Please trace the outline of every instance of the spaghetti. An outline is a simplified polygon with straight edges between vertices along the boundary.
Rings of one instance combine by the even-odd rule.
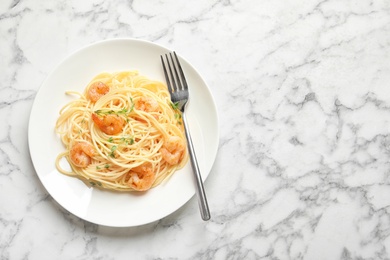
[[[165,85],[161,82],[153,81],[139,74],[135,70],[116,73],[102,73],[96,76],[87,86],[83,93],[70,91],[65,93],[75,95],[79,98],[72,101],[61,109],[55,128],[67,150],[58,155],[56,161],[56,167],[63,174],[79,178],[89,185],[117,191],[142,191],[147,190],[158,185],[176,171],[184,166],[188,159],[184,132],[181,119],[181,113],[170,100],[170,96]],[[65,170],[60,166],[60,161],[65,156],[71,167],[71,172]]]

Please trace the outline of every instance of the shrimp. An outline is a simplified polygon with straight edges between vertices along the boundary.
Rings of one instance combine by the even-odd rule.
[[[135,190],[140,191],[144,191],[149,190],[152,186],[155,180],[155,174],[153,171],[151,166],[143,164],[143,165],[138,166],[131,169],[128,174],[129,179],[128,180],[128,185]]]
[[[87,93],[88,94],[88,98],[94,103],[104,95],[108,93],[110,89],[109,88],[107,85],[100,81],[99,81],[92,83]]]
[[[150,97],[140,97],[135,103],[135,107],[140,110],[147,112],[156,112],[159,110],[159,106],[157,101],[154,99]]]
[[[95,154],[95,150],[93,146],[91,144],[82,142],[79,142],[72,146],[72,147],[69,152],[70,159],[74,165],[84,168],[88,166],[91,163],[93,155]]]
[[[162,157],[168,164],[173,165],[178,164],[180,160],[181,160],[185,150],[185,146],[182,140],[177,136],[172,136],[166,141],[165,141],[163,145],[160,149],[160,150]]]
[[[117,115],[113,114],[109,114],[102,117],[100,117],[96,114],[92,112],[92,119],[97,126],[98,126],[100,130],[109,135],[114,135],[119,133],[122,132],[123,126],[124,128],[125,121],[123,118]]]

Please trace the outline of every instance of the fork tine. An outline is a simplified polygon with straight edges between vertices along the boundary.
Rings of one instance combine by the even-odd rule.
[[[164,60],[162,55],[160,55],[161,60],[164,72],[165,77],[166,79],[167,85],[169,92],[169,93],[173,93],[173,91],[170,81],[167,71]]]
[[[176,82],[178,90],[182,90],[181,78],[178,73],[177,68],[173,59],[172,53],[170,53],[170,56],[173,66],[176,78]]]
[[[185,76],[178,58],[176,54],[176,52],[173,52],[176,59],[176,62],[178,66],[181,77],[182,82],[184,89],[184,90],[188,90],[188,87]]]
[[[172,66],[169,61],[169,59],[167,55],[168,54],[165,54],[168,68],[169,68],[170,75],[172,82],[171,81],[172,85],[172,93],[177,91],[177,89],[176,80],[175,80],[171,66],[175,67],[174,66],[176,65],[172,64]]]

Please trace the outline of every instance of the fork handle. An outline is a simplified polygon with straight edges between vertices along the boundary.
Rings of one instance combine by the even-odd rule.
[[[182,113],[183,122],[185,130],[186,140],[187,140],[188,148],[190,154],[190,158],[193,171],[196,183],[196,189],[201,216],[204,221],[206,221],[210,219],[210,213],[204,189],[203,183],[198,164],[194,148],[189,130],[185,113]]]

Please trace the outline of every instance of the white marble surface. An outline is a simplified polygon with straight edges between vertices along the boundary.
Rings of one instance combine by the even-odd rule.
[[[0,259],[390,259],[390,2],[386,0],[238,1],[146,1],[94,0],[76,1],[1,0],[0,8]],[[182,208],[160,221],[139,227],[113,228],[95,225],[73,216],[57,205],[41,184],[31,162],[27,140],[29,112],[41,83],[53,68],[70,53],[86,45],[100,40],[118,37],[130,37],[155,42],[177,51],[195,66],[208,82],[217,104],[220,121],[220,147],[214,167],[205,184],[212,215],[210,222],[201,221],[196,200],[192,199]]]

